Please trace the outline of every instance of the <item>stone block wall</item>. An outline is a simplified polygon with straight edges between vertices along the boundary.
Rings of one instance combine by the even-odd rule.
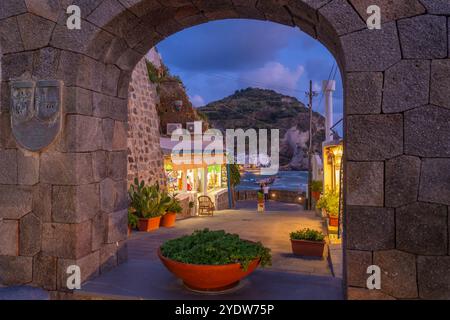
[[[159,120],[157,112],[157,106],[159,99],[156,84],[150,83],[145,58],[138,63],[133,72],[129,89],[128,110],[129,115],[128,128],[128,183],[132,183],[135,177],[145,181],[150,184],[158,183],[164,186],[166,182],[163,164],[163,157],[159,139],[160,132],[159,127]]]
[[[352,51],[347,68],[351,72],[346,75],[346,106],[347,110],[346,127],[346,257],[349,298],[399,299],[450,299],[450,278],[444,269],[450,270],[449,224],[450,184],[450,113],[448,101],[450,89],[449,26],[450,6],[444,1],[425,0],[421,1],[397,1],[390,3],[379,0],[382,10],[387,12],[381,32],[372,33],[380,38],[373,43],[380,49],[385,48],[375,56],[357,43],[372,35],[367,29],[343,36],[344,45],[348,45],[347,53]],[[378,265],[381,269],[381,291],[366,291],[367,265]],[[362,15],[365,1],[351,1]],[[370,62],[362,59],[371,56]]]

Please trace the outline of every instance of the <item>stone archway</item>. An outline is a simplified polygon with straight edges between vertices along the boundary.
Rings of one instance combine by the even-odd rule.
[[[184,28],[212,20],[230,18],[262,19],[299,27],[326,45],[339,63],[345,83],[346,184],[345,247],[346,283],[350,297],[367,296],[405,298],[449,298],[450,264],[448,209],[450,205],[450,113],[449,4],[440,0],[227,0],[120,0],[64,1],[79,5],[82,13],[82,30],[67,30],[65,10],[57,1],[2,0],[0,4],[0,44],[5,53],[2,60],[0,168],[0,282],[6,284],[32,283],[50,290],[64,290],[67,266],[77,264],[83,268],[83,280],[115,265],[125,258],[126,218],[126,150],[122,144],[114,144],[113,140],[123,138],[124,130],[116,130],[127,123],[127,92],[132,70],[145,53],[160,40]],[[24,152],[13,138],[9,123],[10,81],[56,79],[64,81],[64,124],[62,132],[51,146],[39,152]],[[378,264],[383,269],[381,291],[365,291],[366,265]],[[365,24],[366,7],[377,3],[384,12],[382,30],[368,30]],[[107,179],[113,206],[102,208],[102,183]]]

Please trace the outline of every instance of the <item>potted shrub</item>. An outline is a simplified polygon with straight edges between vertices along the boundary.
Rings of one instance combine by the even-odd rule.
[[[262,191],[258,191],[257,194],[257,211],[259,212],[263,212],[265,209],[265,204],[264,193]]]
[[[330,191],[332,192],[328,192],[327,199],[327,210],[329,222],[329,225],[333,227],[337,227],[339,224],[339,196],[338,192],[334,191]]]
[[[339,195],[337,191],[332,190],[328,190],[322,195],[316,205],[316,208],[321,209],[326,212],[329,221],[329,225],[334,227],[338,226],[339,222]]]
[[[326,209],[326,200],[325,195],[321,195],[319,199],[316,203],[316,208],[320,210],[321,210],[322,214],[323,217],[327,216]]]
[[[128,211],[128,236],[130,235],[132,230],[137,228],[138,224],[138,217],[133,213],[131,207]]]
[[[171,199],[166,212],[162,217],[161,220],[161,226],[164,227],[174,227],[177,215],[177,214],[182,212],[182,207],[179,200],[176,198],[176,194],[175,194],[171,196]]]
[[[292,250],[295,255],[317,257],[323,257],[324,245],[325,247],[324,235],[322,232],[306,228],[301,230],[290,233],[290,235]]]
[[[148,232],[153,231],[159,228],[161,217],[165,212],[170,202],[170,198],[165,191],[160,190],[159,184],[152,186],[146,186],[144,180],[139,183],[138,179],[135,179],[134,184],[130,186],[129,193],[131,204],[131,210],[133,210],[138,217],[138,230]]]
[[[221,291],[232,287],[238,284],[240,280],[248,275],[252,272],[259,266],[263,267],[271,264],[271,258],[270,249],[266,248],[262,244],[240,239],[238,235],[226,233],[224,230],[214,231],[205,229],[196,231],[190,235],[166,241],[159,249],[158,255],[163,264],[177,277],[183,280],[184,284],[189,288],[200,291]]]
[[[323,190],[323,185],[322,181],[320,181],[314,180],[316,181],[312,181],[311,187],[311,191],[312,197],[315,201],[318,201]]]

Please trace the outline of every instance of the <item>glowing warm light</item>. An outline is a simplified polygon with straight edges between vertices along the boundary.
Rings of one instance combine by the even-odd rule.
[[[333,153],[336,157],[342,157],[343,153],[343,149],[342,146],[339,146],[334,148],[333,149],[332,151]]]
[[[272,193],[272,197],[275,197],[277,195],[274,193]]]

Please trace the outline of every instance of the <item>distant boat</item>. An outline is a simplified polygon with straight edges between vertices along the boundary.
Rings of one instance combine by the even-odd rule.
[[[262,179],[255,182],[256,183],[260,185],[261,184],[273,184],[275,182],[276,178],[274,177],[270,177],[268,178]]]

